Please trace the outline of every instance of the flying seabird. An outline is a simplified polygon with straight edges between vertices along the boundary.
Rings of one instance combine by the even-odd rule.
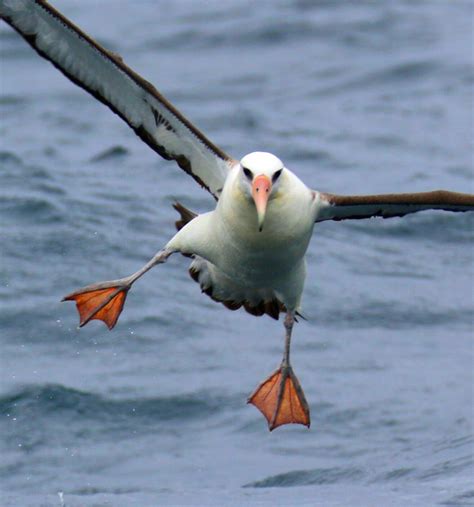
[[[284,312],[285,346],[281,366],[258,386],[248,400],[264,414],[270,430],[291,422],[310,426],[310,413],[303,391],[290,363],[290,344],[294,322],[299,314],[306,273],[305,256],[315,223],[327,220],[400,217],[410,213],[433,209],[461,212],[474,210],[474,195],[441,190],[430,192],[357,196],[329,194],[310,189],[273,154],[262,152],[251,153],[238,160],[230,157],[208,139],[149,83],[125,64],[121,57],[101,46],[45,1],[41,0],[0,0],[0,15],[43,57],[48,60],[73,82],[84,89],[122,118],[146,144],[166,159],[174,161],[217,199],[216,208],[210,212],[198,215],[176,202],[174,206],[181,216],[176,225],[179,231],[153,258],[134,274],[120,279],[89,285],[66,296],[64,300],[75,301],[82,326],[94,319],[102,320],[111,329],[115,326],[132,284],[151,268],[166,261],[175,252],[192,258],[190,274],[208,296],[233,310],[243,307],[248,312],[257,316],[265,314],[275,319]]]

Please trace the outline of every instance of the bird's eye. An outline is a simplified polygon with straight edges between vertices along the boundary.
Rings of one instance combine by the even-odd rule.
[[[282,172],[282,169],[281,169],[277,171],[273,174],[272,178],[272,182],[275,183],[280,176]]]
[[[243,171],[246,177],[250,180],[254,179],[253,178],[253,175],[252,171],[251,171],[247,168],[243,167]]]

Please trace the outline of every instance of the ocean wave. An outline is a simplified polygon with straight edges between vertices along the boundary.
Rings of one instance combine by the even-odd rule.
[[[35,221],[35,223],[56,223],[64,221],[63,214],[54,203],[44,197],[36,196],[12,196],[4,197],[0,202],[0,210],[8,220],[12,219],[17,220]]]
[[[2,177],[8,176],[7,167],[4,166],[10,164],[16,166],[22,166],[23,162],[20,156],[18,154],[8,151],[4,150],[0,152],[0,163],[2,163]]]
[[[439,503],[443,505],[455,507],[470,506],[474,505],[474,490],[468,490],[460,494],[454,496]]]
[[[360,481],[365,475],[364,469],[355,467],[334,467],[330,468],[319,468],[311,470],[297,470],[271,476],[261,480],[246,484],[244,487],[266,488],[267,487],[288,487],[318,485],[341,483],[352,481]]]
[[[354,304],[347,308],[326,308],[315,316],[315,320],[320,324],[337,327],[369,329],[379,327],[385,329],[411,329],[417,327],[429,327],[446,326],[450,324],[472,326],[472,310],[467,304],[465,308],[448,309],[444,310],[416,307],[411,304],[404,304],[400,302],[389,302],[373,301],[358,306]]]
[[[129,154],[129,150],[121,145],[117,145],[109,148],[97,154],[90,158],[90,162],[94,163],[108,161],[114,161],[125,156]]]
[[[385,482],[398,481],[405,478],[413,476],[416,471],[416,469],[412,467],[399,467],[401,468],[396,468],[385,472],[374,479],[373,482]]]
[[[434,480],[446,477],[450,475],[459,475],[462,471],[472,470],[474,465],[474,457],[470,454],[466,454],[466,455],[445,460],[430,467],[418,475],[418,479],[423,480]],[[471,449],[466,449],[467,453],[471,453]]]
[[[0,106],[11,106],[20,107],[27,104],[29,101],[29,99],[23,96],[16,95],[12,94],[7,94],[9,95],[4,95],[0,97]],[[1,159],[1,154],[0,156],[0,161]]]
[[[0,415],[11,420],[16,417],[18,422],[34,422],[41,418],[69,420],[77,417],[84,421],[105,421],[116,424],[121,421],[133,424],[147,421],[155,423],[173,420],[187,420],[206,417],[219,411],[225,404],[222,397],[205,393],[197,393],[167,397],[145,398],[112,399],[100,394],[80,390],[56,384],[26,386],[12,393],[3,395],[0,399]]]
[[[351,223],[342,223],[341,226],[343,227],[371,237],[380,237],[401,238],[407,240],[420,241],[420,237],[424,240],[437,243],[462,244],[471,244],[474,238],[473,232],[474,218],[473,214],[469,213],[454,213],[450,214],[441,212],[430,212],[425,214],[409,217],[405,217],[401,220],[394,219],[386,223],[384,222],[382,227],[375,227],[371,220],[364,223],[359,223],[355,221]]]

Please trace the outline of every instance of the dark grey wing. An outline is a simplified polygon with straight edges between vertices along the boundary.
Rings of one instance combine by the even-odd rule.
[[[229,171],[236,162],[211,142],[195,127],[147,81],[125,65],[120,57],[108,51],[83,32],[60,13],[43,0],[0,0],[0,16],[9,24],[43,57],[48,60],[73,82],[87,91],[106,105],[129,125],[141,139],[164,158],[175,160],[179,166],[217,198]]]
[[[320,192],[316,192],[316,197],[318,209],[316,222],[328,220],[363,219],[373,217],[380,217],[385,218],[398,217],[425,210],[442,210],[456,212],[474,211],[474,195],[449,191],[439,190],[430,192],[395,194],[367,195],[354,196],[346,195],[338,195]]]

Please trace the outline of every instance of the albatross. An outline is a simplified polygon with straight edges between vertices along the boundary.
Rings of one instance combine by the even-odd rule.
[[[399,217],[424,210],[474,211],[474,195],[442,190],[428,192],[374,195],[334,195],[309,188],[275,155],[263,151],[247,154],[239,160],[229,156],[213,143],[187,119],[151,84],[125,64],[121,57],[100,45],[44,0],[0,0],[0,15],[12,27],[43,57],[48,60],[68,78],[107,106],[125,121],[146,144],[165,159],[173,160],[218,201],[213,211],[197,214],[178,203],[173,203],[180,216],[176,224],[178,231],[141,269],[124,278],[88,285],[67,295],[63,300],[75,302],[82,326],[95,319],[101,320],[111,329],[115,326],[124,306],[128,292],[136,281],[152,268],[165,262],[172,254],[179,253],[192,258],[189,272],[205,294],[233,311],[242,308],[254,316],[267,315],[277,320],[283,312],[285,335],[283,358],[279,367],[255,389],[247,401],[259,409],[266,418],[270,430],[282,425],[296,423],[310,426],[310,411],[302,388],[291,366],[290,347],[294,324],[299,315],[306,274],[305,255],[316,223],[328,220]]]

